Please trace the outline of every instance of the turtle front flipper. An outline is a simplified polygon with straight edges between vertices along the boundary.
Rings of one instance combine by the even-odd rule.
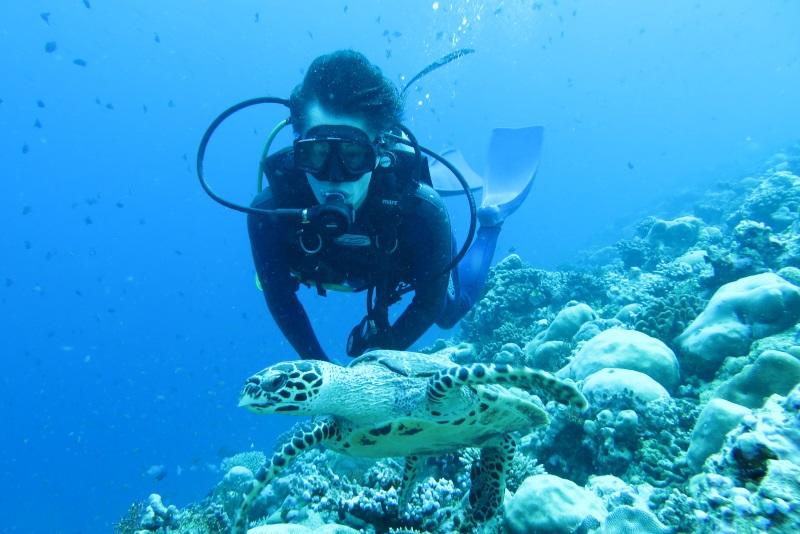
[[[582,410],[587,407],[587,401],[574,385],[559,379],[547,372],[526,367],[515,367],[505,364],[480,364],[475,364],[449,368],[436,372],[429,380],[427,390],[427,398],[429,407],[435,411],[436,407],[441,405],[448,395],[462,386],[470,386],[490,384],[501,384],[527,390],[532,389],[552,397],[560,403],[572,406]]]
[[[516,439],[510,434],[505,434],[497,443],[484,447],[481,451],[480,459],[474,462],[471,469],[471,489],[469,495],[469,514],[461,530],[468,532],[474,532],[478,526],[485,523],[495,517],[502,504],[506,488],[506,477],[516,451]]]
[[[232,528],[232,534],[246,534],[248,527],[248,512],[251,505],[264,489],[280,472],[284,470],[297,454],[312,447],[326,442],[337,437],[340,431],[338,426],[333,419],[326,419],[315,424],[311,430],[297,432],[278,449],[267,462],[257,472],[249,490],[242,501]]]

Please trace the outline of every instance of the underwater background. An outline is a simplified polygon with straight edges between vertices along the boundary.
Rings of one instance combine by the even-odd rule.
[[[438,1],[193,1],[11,0],[0,3],[0,251],[0,314],[2,369],[0,376],[0,505],[2,532],[109,533],[132,504],[155,492],[179,508],[203,499],[222,478],[221,460],[243,450],[269,450],[294,420],[280,416],[257,417],[235,407],[241,384],[254,370],[295,355],[270,318],[256,287],[244,216],[221,208],[201,192],[195,172],[196,145],[209,122],[229,104],[260,95],[287,97],[315,56],[345,47],[362,51],[398,84],[441,56],[463,47],[477,50],[418,81],[407,100],[406,122],[423,144],[437,150],[456,145],[476,171],[482,171],[491,127],[545,126],[541,166],[530,199],[503,227],[495,261],[516,253],[493,280],[507,271],[619,265],[618,281],[679,257],[647,240],[654,223],[636,226],[648,216],[695,215],[727,234],[781,240],[783,248],[730,271],[742,276],[796,266],[797,203],[784,204],[786,226],[750,213],[724,226],[735,205],[775,172],[800,174],[791,145],[799,139],[800,4],[790,1]],[[221,127],[208,152],[207,175],[218,192],[244,203],[252,197],[261,145],[283,110],[261,109],[242,113]],[[303,298],[323,347],[342,361],[345,336],[363,313],[363,296],[331,295],[323,300],[306,291]],[[473,357],[486,360],[511,341],[520,349],[544,331],[529,324],[506,339],[471,315],[466,330],[430,331],[416,346],[452,347],[469,340]],[[704,192],[746,177],[752,179],[723,199],[713,196],[702,214],[695,202]],[[715,376],[701,373],[681,392],[697,409],[704,385]],[[594,285],[580,297],[598,312],[626,302],[597,299],[603,288]],[[717,275],[691,311],[698,314],[717,288],[740,277]],[[774,182],[778,205],[797,191],[798,182],[785,177]],[[573,298],[538,302],[546,324]],[[743,219],[769,224],[784,237],[764,237],[763,228],[732,230]],[[463,205],[452,203],[457,228],[467,228]],[[589,256],[608,245],[615,254]]]

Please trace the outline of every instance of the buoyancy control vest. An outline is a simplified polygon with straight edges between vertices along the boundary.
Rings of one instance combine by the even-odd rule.
[[[377,289],[379,299],[393,302],[399,297],[393,293],[399,283],[394,256],[399,247],[398,230],[402,223],[404,210],[410,209],[407,202],[417,194],[421,186],[432,186],[426,158],[417,159],[413,153],[401,149],[390,152],[387,167],[379,166],[374,170],[364,205],[359,208],[353,232],[333,238],[329,238],[315,231],[313,227],[298,221],[282,225],[281,232],[290,253],[291,275],[306,286],[315,287],[322,296],[327,290],[360,291],[373,287]],[[266,158],[264,170],[276,208],[302,209],[315,205],[317,201],[303,172],[295,169],[292,148],[286,148]],[[419,161],[422,168],[415,169]]]

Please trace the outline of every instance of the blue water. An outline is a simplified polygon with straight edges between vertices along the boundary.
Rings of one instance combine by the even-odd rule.
[[[232,102],[259,95],[287,96],[313,57],[345,46],[361,50],[399,82],[455,48],[472,47],[478,51],[425,78],[409,98],[406,123],[432,148],[458,145],[478,172],[483,168],[490,128],[538,123],[546,127],[544,157],[532,196],[502,231],[497,258],[512,248],[537,267],[553,268],[589,244],[613,243],[617,228],[681,189],[743,175],[797,136],[800,113],[796,95],[800,82],[800,4],[792,1],[572,1],[438,2],[339,2],[191,1],[137,2],[8,0],[0,4],[0,314],[2,369],[0,376],[0,513],[3,532],[106,533],[132,502],[154,491],[178,506],[199,498],[218,480],[219,458],[236,451],[269,447],[291,419],[257,417],[235,408],[239,385],[252,371],[294,354],[274,326],[255,287],[244,217],[212,203],[198,187],[193,162],[198,140],[210,120]],[[222,193],[246,203],[253,192],[259,147],[282,111],[271,109],[246,113],[225,125],[209,151],[208,176]],[[303,296],[326,350],[341,355],[346,333],[363,312],[362,296],[319,299],[308,293]],[[146,470],[163,464],[166,475],[160,482]],[[464,228],[463,208],[455,206],[457,224]],[[424,342],[453,333],[431,332]]]

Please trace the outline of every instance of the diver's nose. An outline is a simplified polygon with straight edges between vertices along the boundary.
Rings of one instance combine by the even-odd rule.
[[[340,183],[346,181],[347,173],[342,162],[341,163],[340,158],[335,157],[331,162],[328,168],[328,172],[325,178],[326,181]]]

